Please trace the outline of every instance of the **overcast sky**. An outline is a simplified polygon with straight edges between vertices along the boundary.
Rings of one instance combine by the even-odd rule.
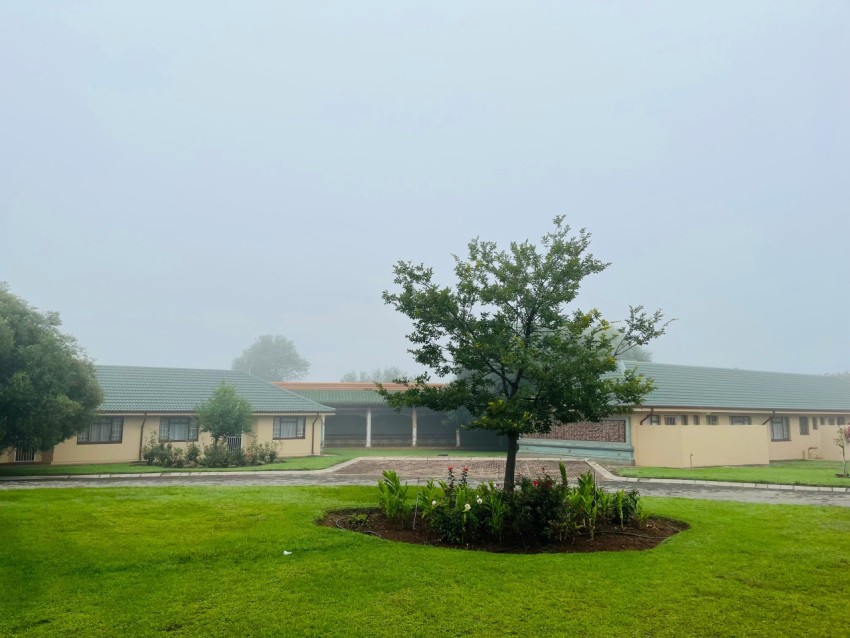
[[[284,334],[313,365],[308,379],[336,381],[347,371],[395,365],[415,373],[405,337],[410,322],[381,301],[397,259],[427,262],[449,283],[452,253],[463,253],[471,237],[507,242],[542,237],[557,214],[593,233],[592,253],[613,265],[584,285],[578,306],[600,308],[609,319],[623,318],[630,303],[658,307],[679,320],[649,348],[657,362],[814,373],[850,370],[850,2],[831,2],[299,2],[41,2],[4,0],[0,6],[0,277],[18,295],[42,309],[56,311],[96,363],[224,368],[261,333]]]

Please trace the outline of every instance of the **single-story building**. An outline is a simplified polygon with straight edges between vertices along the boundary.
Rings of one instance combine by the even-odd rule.
[[[211,443],[209,435],[199,431],[194,408],[208,399],[222,383],[234,386],[238,394],[252,405],[253,421],[250,433],[227,440],[230,447],[246,447],[251,440],[260,444],[271,443],[277,447],[281,456],[307,456],[321,453],[325,419],[335,411],[331,408],[242,372],[227,370],[193,369],[98,365],[95,372],[105,395],[97,420],[83,432],[56,445],[51,451],[35,452],[11,449],[0,453],[0,463],[29,462],[48,464],[68,464],[141,461],[143,447],[154,433],[159,440],[184,448],[194,442],[201,446]]]
[[[391,408],[377,391],[374,383],[274,382],[278,386],[334,409],[335,414],[326,418],[325,442],[327,447],[405,447],[456,448],[492,450],[506,449],[506,442],[493,432],[463,429],[451,413],[436,412],[426,408]],[[388,391],[399,391],[405,389],[401,384],[383,383]]]
[[[795,374],[650,363],[625,362],[654,382],[654,388],[641,405],[630,414],[612,417],[599,424],[593,423],[567,424],[556,428],[549,434],[523,438],[520,442],[520,452],[568,454],[585,457],[606,458],[644,466],[684,467],[763,464],[776,460],[805,459],[841,460],[841,452],[834,442],[839,429],[850,425],[850,381],[839,376]]]

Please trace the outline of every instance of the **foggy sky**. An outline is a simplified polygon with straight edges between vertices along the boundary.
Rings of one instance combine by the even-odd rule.
[[[224,368],[261,333],[284,334],[313,365],[308,379],[337,381],[345,371],[391,366],[418,373],[406,350],[410,324],[379,297],[392,283],[392,265],[399,259],[426,262],[448,283],[452,260],[474,235],[501,243],[543,236],[557,213],[593,234],[592,253],[613,265],[584,284],[578,307],[599,307],[608,319],[625,318],[629,303],[658,307],[679,320],[649,348],[657,362],[814,373],[849,370],[850,190],[850,4],[843,2],[336,2],[19,2],[0,3],[0,277],[18,295],[42,309],[56,311],[96,363]]]

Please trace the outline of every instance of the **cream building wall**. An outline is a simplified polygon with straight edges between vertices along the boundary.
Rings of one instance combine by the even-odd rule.
[[[635,464],[639,466],[657,466],[683,468],[717,465],[738,465],[765,464],[769,462],[768,447],[765,443],[765,433],[764,418],[751,413],[736,411],[735,415],[750,416],[751,425],[730,425],[730,414],[712,412],[719,422],[715,425],[707,425],[707,413],[683,410],[679,411],[652,412],[659,417],[660,425],[651,425],[646,411],[635,412],[631,417],[632,437],[635,452]],[[677,417],[676,425],[665,425],[665,417]],[[694,415],[700,416],[700,425],[694,425]],[[688,426],[681,422],[681,416],[688,416]]]
[[[120,443],[78,443],[77,437],[72,437],[54,446],[51,464],[75,464],[114,463],[140,461],[142,447],[150,441],[152,436],[158,441],[160,418],[164,416],[186,416],[182,415],[155,414],[151,415],[123,415],[123,435]],[[287,415],[285,416],[300,416],[305,419],[304,438],[274,440],[273,435],[274,415],[254,415],[251,431],[242,435],[242,448],[247,448],[253,440],[260,444],[270,443],[276,447],[280,456],[293,457],[321,454],[323,417],[315,415]],[[201,448],[212,443],[212,438],[206,433],[201,432],[196,443]],[[14,463],[14,450],[5,450],[0,457],[0,463]],[[193,442],[171,442],[174,447],[185,449]]]

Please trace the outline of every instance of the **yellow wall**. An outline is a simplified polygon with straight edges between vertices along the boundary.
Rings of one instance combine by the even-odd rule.
[[[163,414],[147,415],[142,432],[143,416],[124,416],[123,438],[121,443],[88,444],[78,444],[75,436],[55,446],[53,460],[53,464],[108,463],[136,461],[140,460],[140,445],[148,443],[152,434],[158,435],[161,416],[169,416]],[[258,444],[273,443],[281,456],[294,457],[321,453],[321,418],[314,415],[299,415],[306,418],[305,439],[273,440],[274,415],[254,415],[251,432],[243,435],[242,447],[247,448],[254,439]],[[197,444],[201,448],[211,443],[210,435],[201,432]],[[0,457],[0,463],[6,457],[12,462],[14,450],[4,453],[5,457]],[[185,449],[189,442],[174,442],[173,446]],[[315,432],[315,444],[313,438]]]
[[[765,426],[761,425],[765,417],[749,413],[735,412],[736,415],[746,415],[751,417],[751,425],[729,425],[729,414],[712,412],[718,416],[718,425],[706,425],[705,412],[679,411],[653,412],[660,417],[661,425],[649,425],[649,419],[640,424],[649,411],[637,412],[631,416],[633,445],[635,450],[635,463],[640,466],[693,467],[716,465],[740,465],[769,463],[768,448],[765,442]],[[690,425],[664,425],[664,416],[679,416],[688,415]],[[700,425],[693,425],[693,414],[700,414]]]

